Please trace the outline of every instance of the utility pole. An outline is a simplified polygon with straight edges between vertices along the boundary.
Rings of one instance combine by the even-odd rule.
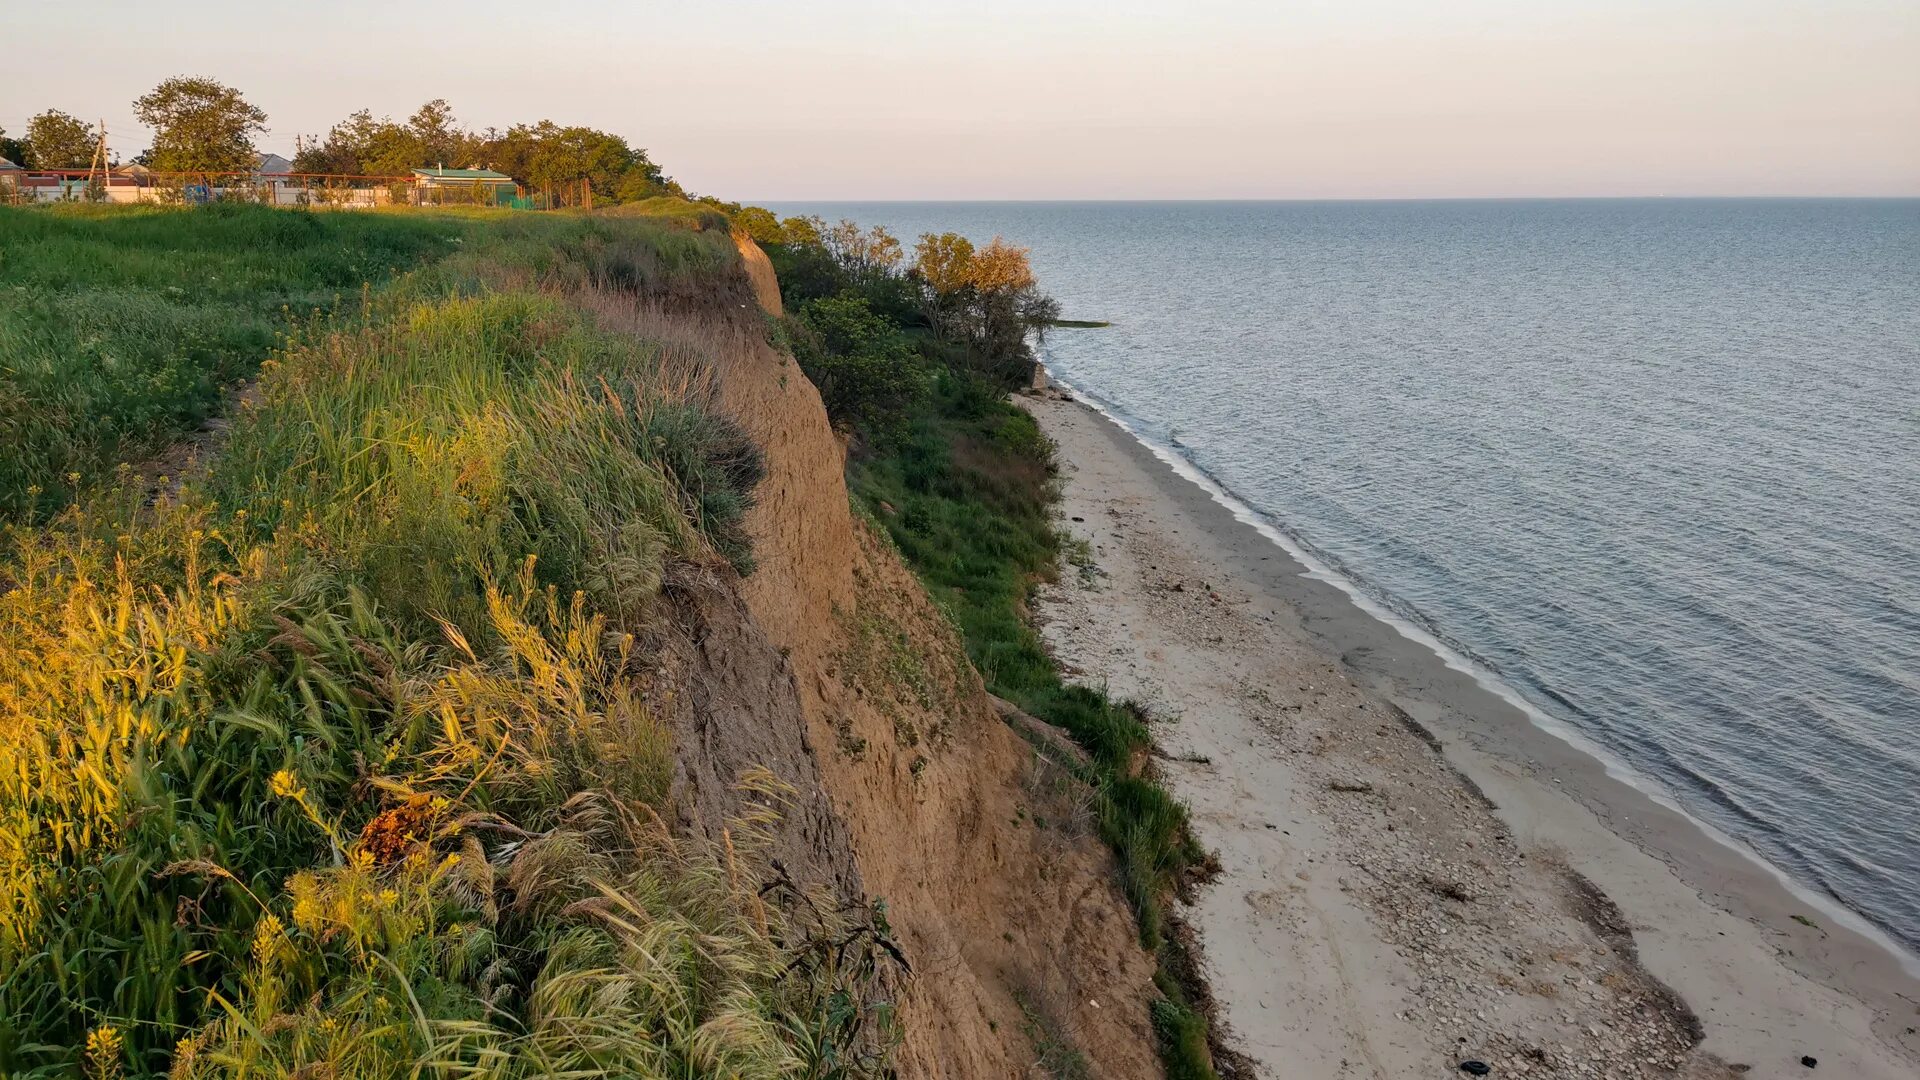
[[[106,141],[107,133],[104,118],[99,123],[99,133],[94,154],[90,162],[87,180],[88,192],[91,197],[97,169],[100,173],[100,191],[103,197],[106,193],[107,169],[107,145]]]

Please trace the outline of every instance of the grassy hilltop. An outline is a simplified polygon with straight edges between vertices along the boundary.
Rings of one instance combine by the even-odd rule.
[[[662,346],[600,331],[572,300],[595,289],[729,293],[735,256],[727,236],[641,218],[379,216],[238,209],[79,215],[7,212],[7,274],[33,321],[23,333],[9,320],[6,423],[40,456],[10,463],[16,497],[47,468],[72,471],[57,517],[16,501],[0,564],[0,992],[0,1073],[288,1074],[301,1062],[324,1062],[333,1074],[618,1072],[629,1075],[853,1075],[860,960],[816,963],[808,943],[831,927],[795,921],[714,853],[668,833],[644,809],[662,800],[672,748],[630,679],[633,633],[669,562],[747,562],[739,525],[758,475],[758,455]],[[260,380],[210,459],[176,492],[148,505],[146,483],[109,467],[116,446],[148,447],[185,430],[253,367]],[[71,341],[93,342],[92,364],[149,376],[106,383],[58,354]],[[267,303],[321,298],[332,316],[276,326]],[[187,251],[210,294],[176,294],[168,251]],[[108,413],[74,439],[66,411],[90,400]],[[16,257],[27,232],[75,258]],[[729,857],[751,859],[752,822]],[[362,296],[355,278],[388,274]]]

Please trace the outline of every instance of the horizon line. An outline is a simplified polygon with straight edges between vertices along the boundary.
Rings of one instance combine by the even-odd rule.
[[[1009,196],[977,197],[818,196],[764,197],[734,200],[746,205],[766,205],[774,203],[809,203],[832,204],[1023,203],[1302,203],[1357,202],[1374,203],[1453,202],[1681,201],[1690,200],[1736,201],[1782,201],[1805,200],[1842,201],[1920,201],[1920,191],[1905,193],[1794,193],[1730,194],[1536,195],[1281,196],[1163,196],[1031,197]]]

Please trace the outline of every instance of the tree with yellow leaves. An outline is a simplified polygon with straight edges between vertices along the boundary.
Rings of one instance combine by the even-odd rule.
[[[1028,258],[1028,249],[1015,246],[998,237],[979,249],[964,237],[951,233],[921,235],[911,273],[920,287],[923,311],[937,334],[946,340],[965,343],[990,375],[1001,380],[1023,381],[1033,363],[1029,337],[1040,338],[1058,315],[1058,304],[1040,292]]]

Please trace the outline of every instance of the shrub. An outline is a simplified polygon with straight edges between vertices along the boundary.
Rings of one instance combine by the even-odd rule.
[[[796,357],[821,394],[830,418],[840,426],[860,432],[869,439],[888,440],[898,436],[908,416],[929,390],[929,373],[905,335],[895,325],[874,313],[865,298],[848,292],[836,296],[809,301],[800,310],[791,337]]]

